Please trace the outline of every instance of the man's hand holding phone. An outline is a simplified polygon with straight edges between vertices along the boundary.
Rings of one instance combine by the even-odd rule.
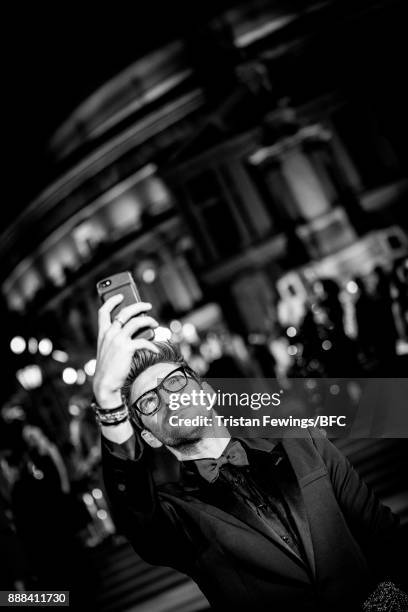
[[[99,309],[99,323],[96,366],[94,378],[93,389],[96,401],[101,409],[111,409],[122,404],[121,391],[129,372],[134,352],[140,349],[147,349],[157,354],[158,350],[153,343],[145,338],[133,337],[139,330],[149,328],[153,330],[158,326],[157,321],[146,314],[151,308],[151,303],[137,302],[123,308],[111,322],[111,311],[122,302],[123,296],[119,294],[109,298]]]

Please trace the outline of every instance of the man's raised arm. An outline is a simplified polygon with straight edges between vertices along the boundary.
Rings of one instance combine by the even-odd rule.
[[[157,326],[157,322],[149,316],[138,317],[152,306],[142,302],[123,308],[120,312],[120,319],[110,320],[110,312],[123,300],[122,296],[117,295],[107,300],[99,311],[99,328],[96,367],[93,387],[96,409],[101,427],[102,439],[102,465],[104,480],[114,519],[119,528],[129,540],[138,554],[149,563],[174,566],[184,572],[191,562],[191,551],[182,526],[171,518],[172,514],[165,512],[158,498],[151,471],[140,435],[133,427],[127,407],[123,402],[121,391],[128,375],[135,352],[142,349],[159,352],[155,344],[143,338],[132,338],[141,328]]]

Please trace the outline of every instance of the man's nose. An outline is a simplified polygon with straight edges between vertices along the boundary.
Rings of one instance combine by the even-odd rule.
[[[170,399],[169,397],[171,393],[170,392],[163,389],[159,389],[158,392],[160,400],[162,406],[164,406],[168,407],[169,403],[170,403]]]

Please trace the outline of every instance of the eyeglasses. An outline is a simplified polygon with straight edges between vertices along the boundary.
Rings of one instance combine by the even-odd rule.
[[[165,376],[159,385],[143,394],[132,403],[130,408],[135,410],[141,414],[147,416],[151,416],[157,412],[161,406],[161,399],[158,391],[162,389],[170,393],[176,393],[184,389],[191,380],[200,381],[192,370],[186,366],[180,366]]]

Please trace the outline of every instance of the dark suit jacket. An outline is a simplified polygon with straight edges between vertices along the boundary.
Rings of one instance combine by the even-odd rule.
[[[374,539],[385,540],[395,527],[397,520],[390,510],[379,503],[345,458],[320,430],[310,429],[299,432],[302,437],[281,439],[282,447],[296,476],[296,491],[289,492],[296,507],[295,516],[309,562],[303,561],[250,512],[242,516],[219,509],[178,482],[155,484],[140,439],[136,438],[136,456],[134,460],[119,457],[104,439],[102,445],[104,479],[115,519],[139,555],[149,563],[169,566],[185,573],[195,580],[213,607],[220,610],[301,610],[348,611],[357,610],[375,584],[362,549]],[[267,453],[273,451],[277,441],[264,439],[257,441]]]

